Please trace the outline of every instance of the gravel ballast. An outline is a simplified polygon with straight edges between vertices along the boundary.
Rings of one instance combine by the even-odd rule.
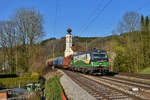
[[[59,70],[62,74],[63,72],[63,75],[60,80],[60,82],[64,90],[66,95],[69,100],[71,99],[72,100],[96,100],[96,98],[91,95],[77,84],[68,77],[63,71]]]

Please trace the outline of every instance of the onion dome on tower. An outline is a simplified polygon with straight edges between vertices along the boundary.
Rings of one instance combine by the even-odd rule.
[[[68,33],[67,34],[73,35],[71,33],[72,31],[69,27],[67,30]]]

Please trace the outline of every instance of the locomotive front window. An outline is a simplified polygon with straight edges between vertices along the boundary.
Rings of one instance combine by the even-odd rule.
[[[107,58],[107,55],[105,54],[93,54],[93,57],[96,58]]]

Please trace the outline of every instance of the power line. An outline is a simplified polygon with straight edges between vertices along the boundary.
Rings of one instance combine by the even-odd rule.
[[[97,14],[87,25],[83,28],[84,29],[80,31],[83,32],[91,25],[89,24],[91,24],[100,16],[105,9],[105,7],[106,9],[108,5],[109,7],[109,5],[112,1],[113,0],[109,0],[104,6]]]
[[[97,11],[99,11],[102,4],[104,0],[101,0],[97,6],[90,15],[88,19],[89,21],[90,19],[96,12]]]
[[[149,5],[150,5],[150,2],[147,3],[146,3],[141,7],[137,8],[136,11],[137,11],[141,10]]]
[[[100,8],[102,4],[102,2],[105,0],[101,0],[98,4],[96,8],[91,12],[87,20],[89,21],[98,10],[100,10]],[[81,28],[80,27],[80,31],[86,24],[87,23],[83,24]],[[97,0],[97,2],[98,2],[98,1]]]

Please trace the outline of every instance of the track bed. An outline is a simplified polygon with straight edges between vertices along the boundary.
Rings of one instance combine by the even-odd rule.
[[[144,99],[148,100],[150,93],[149,95],[149,91],[148,87],[146,90],[147,85],[136,84],[136,83],[125,82],[118,79],[113,79],[110,77],[105,77],[107,76],[102,77],[98,76],[100,77],[95,76],[87,75],[79,73],[76,73],[69,71],[64,70],[65,73],[74,81],[87,91],[92,95],[98,100],[146,100]],[[131,87],[132,89],[133,87],[137,87],[141,89],[140,90],[135,92],[134,91],[130,91]]]

